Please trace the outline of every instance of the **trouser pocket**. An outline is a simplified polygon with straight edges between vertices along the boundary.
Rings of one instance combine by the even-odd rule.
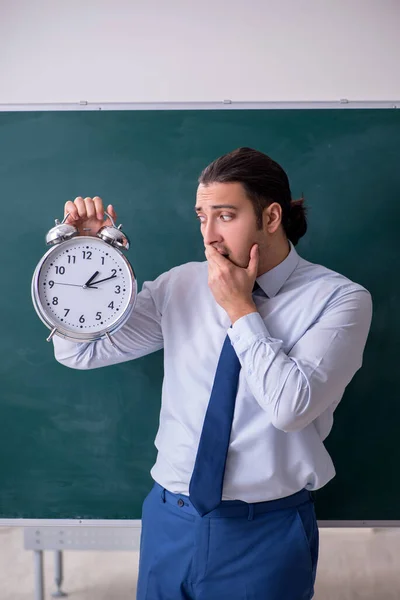
[[[314,507],[314,503],[310,503],[306,503],[301,505],[296,508],[297,515],[300,532],[303,537],[305,548],[309,554],[312,577],[312,587],[314,587],[316,576],[317,567],[319,552],[319,531]]]

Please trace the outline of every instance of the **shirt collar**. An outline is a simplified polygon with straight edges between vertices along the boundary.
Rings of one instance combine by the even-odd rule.
[[[282,262],[272,269],[257,278],[256,280],[260,287],[270,299],[277,294],[284,284],[289,278],[296,268],[299,262],[300,258],[291,241],[289,241],[290,247],[290,251],[287,257]]]

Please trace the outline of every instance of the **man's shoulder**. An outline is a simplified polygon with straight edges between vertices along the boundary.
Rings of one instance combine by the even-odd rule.
[[[296,272],[297,277],[306,284],[323,285],[327,291],[331,289],[336,292],[342,291],[343,293],[350,292],[369,292],[364,286],[339,272],[317,263],[313,263],[305,259],[300,257]]]
[[[192,288],[198,283],[203,282],[202,274],[206,273],[205,264],[206,266],[206,261],[202,262],[195,262],[193,261],[172,267],[158,276],[154,281],[146,283],[153,290],[157,289],[171,292],[173,289],[182,288],[189,286]]]
[[[204,272],[208,261],[199,262],[194,261],[185,263],[173,267],[168,271],[163,274],[174,281],[186,280],[189,276],[191,278],[196,276]]]
[[[190,262],[175,266],[164,272],[154,279],[143,282],[142,292],[148,293],[163,313],[171,298],[178,298],[180,302],[187,294],[189,290],[196,294],[204,286],[204,282],[207,282],[206,275],[207,272],[204,267],[204,263],[198,262]]]

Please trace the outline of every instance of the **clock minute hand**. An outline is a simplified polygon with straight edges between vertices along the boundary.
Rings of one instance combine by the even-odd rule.
[[[117,277],[117,275],[112,275],[112,276],[99,280],[92,282],[97,285],[97,284],[103,282]],[[90,284],[86,286],[88,287],[92,287],[92,284]]]

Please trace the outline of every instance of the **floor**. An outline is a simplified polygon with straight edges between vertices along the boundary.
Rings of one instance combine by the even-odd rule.
[[[315,600],[400,600],[400,529],[352,529],[320,529],[320,555]],[[64,582],[62,588],[72,600],[121,600],[134,599],[137,573],[138,555],[133,552],[89,552],[71,551],[64,554]],[[0,600],[35,600],[32,552],[23,550],[23,531],[16,528],[0,528]],[[51,594],[56,588],[53,581],[53,553],[48,551],[45,555],[45,578],[46,600],[52,598]]]

